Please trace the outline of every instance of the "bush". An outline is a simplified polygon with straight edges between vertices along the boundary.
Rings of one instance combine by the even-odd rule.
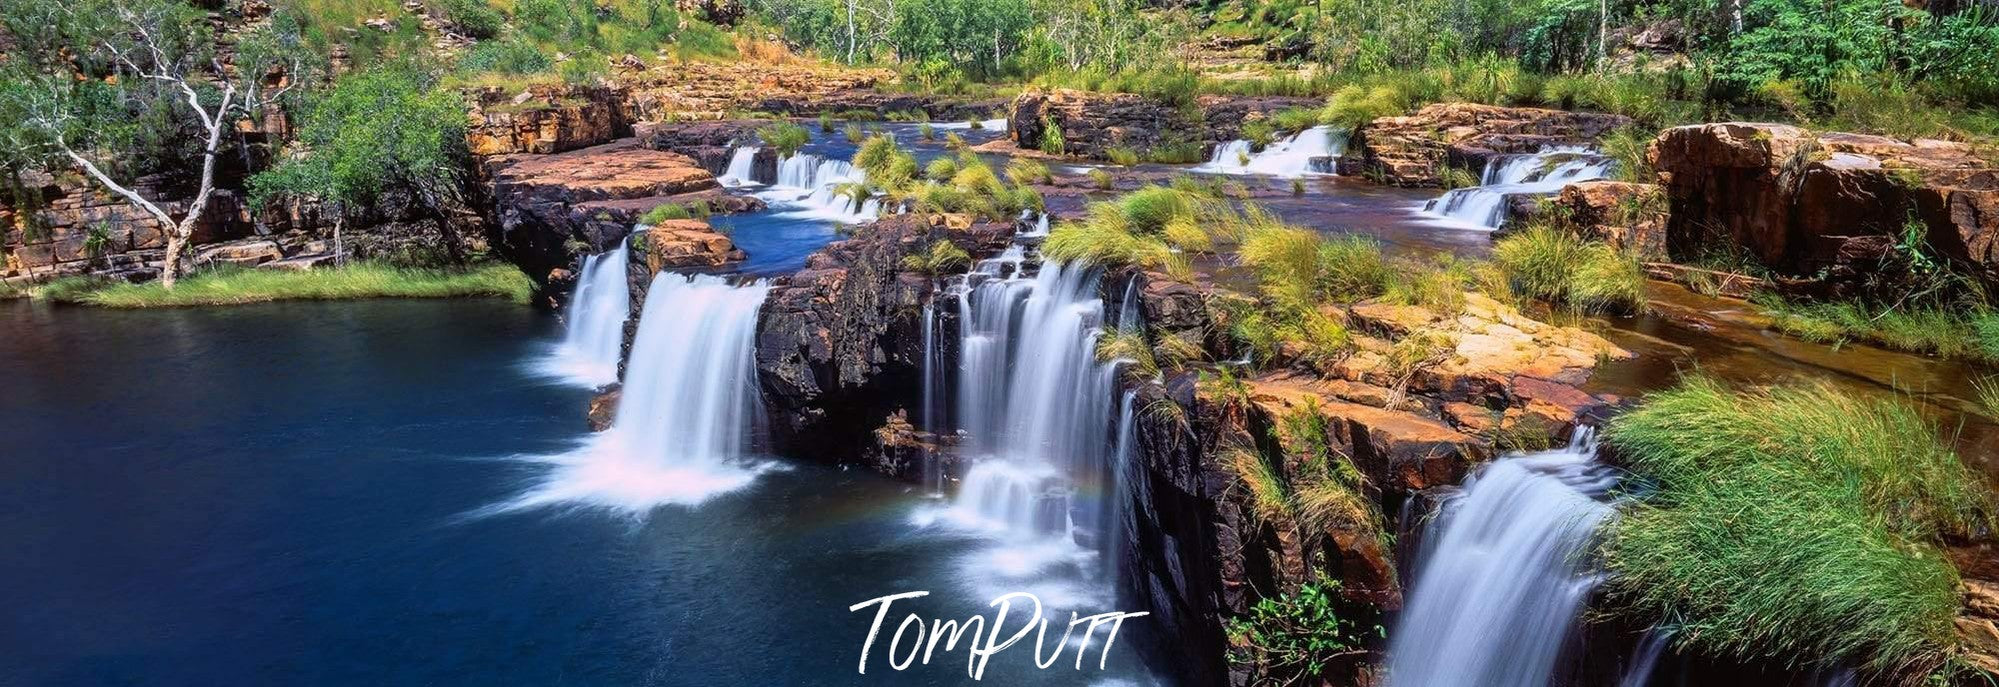
[[[1630,312],[1643,306],[1646,274],[1635,259],[1601,243],[1584,241],[1561,229],[1545,225],[1535,225],[1498,241],[1494,247],[1494,260],[1520,294],[1592,312]]]
[[[1066,153],[1066,143],[1060,126],[1052,122],[1046,122],[1039,146],[1042,152],[1052,155],[1062,155]]]
[[[553,60],[529,43],[513,40],[484,41],[474,46],[460,58],[458,65],[461,70],[472,73],[494,73],[512,75],[525,75],[546,73],[553,65]]]
[[[775,150],[780,157],[788,157],[794,155],[811,140],[810,134],[805,128],[789,122],[780,121],[759,128],[757,132],[760,139],[768,146]]]
[[[1302,585],[1296,592],[1258,601],[1244,617],[1229,619],[1225,631],[1229,638],[1228,660],[1234,664],[1255,666],[1259,674],[1282,680],[1296,680],[1322,677],[1342,660],[1353,660],[1364,651],[1368,634],[1384,637],[1384,630],[1378,625],[1370,629],[1356,618],[1366,617],[1362,611],[1350,608],[1340,600],[1341,583],[1336,579],[1321,577],[1315,582]]]
[[[1956,641],[1951,623],[1958,609],[1957,574],[1934,544],[1938,539],[1991,528],[1994,510],[1990,494],[1913,405],[1900,398],[1864,398],[1823,384],[1734,391],[1711,379],[1695,377],[1670,390],[1657,393],[1609,426],[1607,439],[1655,489],[1618,521],[1607,542],[1607,561],[1617,593],[1645,616],[1669,619],[1681,629],[1673,635],[1682,646],[1745,659],[1771,658],[1824,666],[1851,665],[1922,672],[1941,663]]]
[[[1134,150],[1125,146],[1113,146],[1106,150],[1106,157],[1113,164],[1126,167],[1136,165],[1139,161],[1139,154]]]
[[[438,0],[430,6],[436,11],[444,15],[444,20],[465,35],[477,39],[490,39],[498,36],[504,27],[506,18],[484,0]]]

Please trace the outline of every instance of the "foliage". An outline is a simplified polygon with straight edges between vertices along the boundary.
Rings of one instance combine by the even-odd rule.
[[[1112,146],[1105,151],[1106,159],[1115,165],[1125,167],[1136,165],[1140,159],[1138,153],[1130,147],[1124,146]]]
[[[952,273],[964,269],[972,263],[970,255],[950,241],[938,240],[932,242],[926,252],[905,256],[902,264],[904,269],[934,276]]]
[[[811,140],[810,134],[804,127],[788,122],[779,121],[762,127],[757,130],[760,140],[777,152],[780,157],[788,157],[794,155]]]
[[[1942,662],[1956,641],[1951,625],[1958,605],[1956,572],[1934,544],[1940,537],[1962,535],[1993,526],[1993,498],[1913,405],[1900,398],[1867,398],[1823,384],[1732,391],[1713,379],[1693,377],[1670,391],[1658,392],[1609,427],[1608,437],[1654,490],[1615,524],[1606,559],[1619,591],[1640,613],[1667,619],[1681,645],[1746,659],[1771,658],[1799,663],[1925,670]]]
[[[1053,175],[1047,166],[1037,161],[1025,158],[1015,158],[1010,160],[1005,168],[1005,174],[1008,179],[1017,185],[1040,184],[1052,183]]]
[[[1303,585],[1293,593],[1264,598],[1251,607],[1247,616],[1229,619],[1225,628],[1230,644],[1228,659],[1231,663],[1255,666],[1259,673],[1277,680],[1286,681],[1319,677],[1342,659],[1362,655],[1370,632],[1379,638],[1384,632],[1378,624],[1368,631],[1359,619],[1366,617],[1366,611],[1341,600],[1339,580],[1322,576],[1314,582]]]
[[[1520,294],[1566,305],[1587,312],[1631,312],[1643,306],[1646,276],[1636,259],[1599,242],[1583,240],[1562,229],[1544,224],[1537,224],[1498,241],[1494,247],[1494,260]]]
[[[534,284],[512,265],[490,264],[466,270],[438,270],[399,268],[377,263],[356,263],[345,267],[302,271],[219,267],[196,273],[168,291],[159,283],[136,284],[85,280],[60,281],[46,286],[36,295],[47,300],[116,308],[141,308],[228,305],[287,300],[337,300],[371,298],[499,297],[526,304]]]
[[[1062,129],[1055,122],[1047,122],[1044,126],[1039,145],[1039,151],[1052,155],[1060,155],[1065,154],[1067,148]]]

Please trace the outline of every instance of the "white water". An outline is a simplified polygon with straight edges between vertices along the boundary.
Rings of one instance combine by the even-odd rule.
[[[1661,658],[1667,651],[1671,642],[1671,632],[1655,628],[1647,633],[1639,645],[1631,663],[1620,682],[1620,687],[1646,687]]]
[[[1253,174],[1295,178],[1315,174],[1332,173],[1332,159],[1344,154],[1346,135],[1327,126],[1316,126],[1266,146],[1262,151],[1251,153],[1251,142],[1239,139],[1219,145],[1209,162],[1193,167],[1194,171],[1227,174]]]
[[[554,467],[544,482],[502,510],[565,504],[642,514],[659,505],[692,505],[750,484],[765,467],[744,462],[744,449],[758,409],[753,346],[758,312],[770,286],[764,282],[735,287],[720,277],[660,273],[651,284],[634,342],[614,424],[577,451],[544,459]]]
[[[1097,295],[1099,271],[1088,266],[1047,262],[1030,275],[1024,246],[1016,243],[999,257],[982,261],[955,287],[960,325],[956,424],[966,438],[960,452],[970,466],[950,504],[919,514],[919,525],[939,521],[992,538],[994,545],[971,557],[964,567],[973,584],[987,591],[1032,591],[1057,608],[1107,599],[1109,592],[1101,550],[1112,533],[1113,449],[1116,365],[1096,362],[1096,338],[1103,319],[1103,302]]]
[[[1478,186],[1450,190],[1439,198],[1426,202],[1423,212],[1459,226],[1495,229],[1506,220],[1507,197],[1517,195],[1553,195],[1571,183],[1606,178],[1614,163],[1593,150],[1577,147],[1553,147],[1534,154],[1496,156],[1488,161]]]
[[[1573,621],[1599,577],[1584,558],[1599,527],[1613,516],[1613,508],[1597,499],[1617,483],[1615,473],[1595,461],[1595,444],[1585,429],[1570,448],[1504,458],[1491,463],[1441,506],[1439,516],[1426,530],[1410,596],[1390,645],[1388,687],[1547,687]]]
[[[1007,128],[1009,122],[1005,117],[980,121],[980,129],[986,131],[1004,132]],[[957,130],[967,130],[972,129],[970,121],[962,122],[932,122],[933,129],[942,131]]]
[[[844,184],[864,182],[866,174],[846,161],[823,159],[816,155],[802,153],[780,159],[776,183],[755,195],[774,206],[781,216],[846,223],[865,223],[879,218],[881,211],[880,200],[872,198],[867,199],[857,206],[851,198],[835,194],[838,187]]]
[[[718,182],[727,187],[745,187],[759,184],[754,177],[755,160],[761,149],[753,146],[742,146],[734,149],[729,163],[723,175],[717,178]]]
[[[569,305],[564,339],[541,366],[547,374],[588,386],[595,387],[617,381],[617,370],[629,304],[627,281],[628,251],[622,242],[616,249],[587,257]]]

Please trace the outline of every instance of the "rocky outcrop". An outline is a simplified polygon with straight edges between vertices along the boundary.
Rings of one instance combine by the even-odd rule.
[[[736,248],[729,237],[716,231],[705,221],[688,219],[664,221],[646,228],[631,240],[636,254],[652,274],[663,271],[686,272],[710,271],[744,260],[747,256],[741,249]]]
[[[1878,136],[1815,132],[1780,124],[1722,123],[1678,127],[1662,132],[1647,152],[1658,171],[1671,207],[1666,246],[1675,258],[1690,259],[1717,253],[1745,253],[1778,273],[1801,277],[1823,275],[1829,283],[1866,280],[1891,267],[1899,238],[1913,221],[1930,249],[1991,285],[1999,283],[1999,168],[1965,144],[1923,139],[1907,141]]]
[[[1205,141],[1211,143],[1224,142],[1242,138],[1242,124],[1281,110],[1296,108],[1318,108],[1324,105],[1323,99],[1296,97],[1237,97],[1212,95],[1199,97],[1196,101],[1202,112],[1205,126]]]
[[[630,103],[636,120],[652,121],[724,119],[730,111],[755,110],[784,113],[765,104],[837,102],[848,93],[866,92],[879,83],[894,81],[896,73],[885,69],[855,69],[826,66],[810,60],[779,60],[724,61],[686,60],[663,64],[620,78],[631,90]]]
[[[123,198],[104,191],[78,177],[57,177],[25,173],[20,180],[22,190],[11,197],[32,202],[26,207],[0,202],[0,277],[36,281],[81,274],[98,274],[134,280],[157,277],[165,252],[165,229],[153,216]],[[220,189],[211,198],[201,221],[196,224],[190,243],[197,245],[245,237],[254,233],[254,222],[237,193]],[[132,188],[146,198],[163,199],[156,204],[173,216],[184,214],[193,190],[176,188],[173,180],[158,175],[139,179]]]
[[[471,108],[467,142],[472,153],[480,156],[525,153],[547,154],[563,152],[605,143],[631,134],[631,123],[636,119],[629,103],[629,95],[623,88],[535,85],[516,93],[492,88],[470,92]]]
[[[487,160],[499,224],[499,250],[535,279],[545,281],[553,270],[571,268],[579,251],[601,252],[626,236],[638,214],[662,203],[713,198],[717,185],[712,175],[684,155],[642,148],[633,139],[558,154],[500,156]]]
[[[723,120],[725,121],[645,123],[634,125],[634,136],[647,148],[678,153],[695,159],[701,167],[718,176],[724,173],[731,161],[736,146],[760,146],[758,129],[773,124],[767,120]],[[767,183],[775,180],[778,161],[776,150],[764,148],[755,156],[753,178]]]
[[[773,442],[783,454],[840,462],[860,457],[849,453],[874,444],[868,430],[919,397],[922,350],[921,312],[935,285],[930,276],[902,271],[905,257],[927,252],[934,241],[949,241],[973,254],[984,254],[1011,233],[1009,226],[986,224],[959,231],[917,216],[898,216],[866,226],[858,236],[832,244],[808,258],[807,267],[772,288],[759,318],[757,336],[758,375]]]
[[[1557,197],[1543,202],[1563,224],[1572,227],[1584,237],[1602,241],[1647,261],[1661,262],[1671,260],[1667,246],[1667,204],[1663,188],[1657,185],[1597,180],[1575,183],[1564,187]]]
[[[1015,98],[1010,107],[1008,138],[1021,149],[1040,149],[1051,125],[1059,129],[1064,143],[1063,153],[1090,158],[1105,158],[1110,147],[1123,147],[1142,152],[1164,142],[1163,133],[1184,128],[1171,107],[1140,95],[1094,93],[1065,89],[1029,91]]]
[[[1439,103],[1425,106],[1412,115],[1378,118],[1360,128],[1351,136],[1347,153],[1338,163],[1340,174],[1367,175],[1398,186],[1439,186],[1441,169],[1448,165],[1478,172],[1489,158],[1497,154],[1530,153],[1551,145],[1578,145],[1591,143],[1614,130],[1632,123],[1630,119],[1617,115],[1459,103]]]

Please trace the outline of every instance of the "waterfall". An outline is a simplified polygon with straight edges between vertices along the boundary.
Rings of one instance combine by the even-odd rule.
[[[846,161],[823,159],[816,155],[802,153],[783,158],[779,163],[777,181],[768,189],[755,195],[776,206],[784,216],[847,223],[861,223],[876,220],[881,214],[880,200],[872,198],[866,199],[857,208],[852,198],[837,194],[843,185],[865,182],[866,174]]]
[[[931,435],[934,446],[942,443],[943,412],[940,389],[945,383],[940,377],[944,372],[937,344],[939,323],[934,302],[926,302],[922,310],[923,352],[920,374],[922,378],[921,415],[920,420],[922,429]],[[943,491],[944,474],[939,464],[937,448],[930,448],[925,450],[924,485],[938,493]]]
[[[545,459],[555,467],[544,483],[503,509],[511,509],[567,503],[639,513],[664,504],[692,505],[747,485],[765,468],[744,461],[746,445],[758,411],[754,342],[758,312],[770,288],[764,281],[736,287],[720,277],[660,273],[651,283],[635,336],[614,424],[577,451]]]
[[[1606,178],[1614,162],[1595,151],[1585,148],[1561,146],[1549,148],[1533,154],[1495,156],[1487,161],[1478,186],[1450,190],[1425,204],[1423,212],[1458,225],[1495,229],[1507,219],[1507,198],[1518,195],[1553,195],[1570,183]]]
[[[761,149],[758,147],[742,146],[734,149],[729,163],[725,171],[716,181],[727,187],[741,187],[759,184],[754,178],[755,160]]]
[[[1009,591],[1032,587],[1044,600],[1101,598],[1108,593],[1102,552],[1112,532],[1113,437],[1117,366],[1096,361],[1096,343],[1105,312],[1098,291],[1100,271],[1088,265],[1048,262],[1029,270],[1025,247],[1017,243],[996,258],[980,261],[954,288],[959,312],[958,397],[953,417],[966,438],[960,449],[969,466],[952,502],[922,519],[941,519],[993,538],[997,544],[967,566],[982,585]]]
[[[1126,542],[1136,541],[1138,525],[1134,505],[1142,500],[1134,490],[1145,488],[1140,467],[1135,459],[1136,431],[1134,408],[1137,392],[1129,391],[1122,396],[1116,429],[1112,465],[1113,482],[1108,520],[1114,527],[1104,545],[1106,578],[1113,578],[1117,574]]]
[[[1344,153],[1347,135],[1328,126],[1315,126],[1266,146],[1262,151],[1252,153],[1250,141],[1239,139],[1218,145],[1210,161],[1195,167],[1195,171],[1226,174],[1253,174],[1286,177],[1299,177],[1311,174],[1332,173],[1331,161]]]
[[[1598,500],[1618,481],[1613,470],[1595,461],[1596,446],[1585,428],[1569,448],[1498,459],[1467,481],[1460,493],[1448,498],[1425,533],[1407,603],[1390,645],[1388,687],[1547,687],[1569,634],[1571,624],[1599,578],[1585,557],[1600,526],[1613,516],[1613,507]]]
[[[1631,664],[1620,681],[1620,687],[1646,687],[1660,659],[1667,650],[1671,642],[1671,633],[1665,629],[1655,628],[1646,634],[1639,646]]]
[[[1009,123],[1005,117],[985,120],[979,120],[979,130],[995,132],[1005,132]],[[968,130],[972,128],[972,124],[969,120],[962,122],[942,122],[932,123],[933,129],[941,131],[960,130]]]
[[[587,257],[569,305],[564,339],[541,366],[547,374],[593,387],[616,382],[624,327],[629,308],[627,281],[628,251],[622,242],[618,247],[604,253]]]

